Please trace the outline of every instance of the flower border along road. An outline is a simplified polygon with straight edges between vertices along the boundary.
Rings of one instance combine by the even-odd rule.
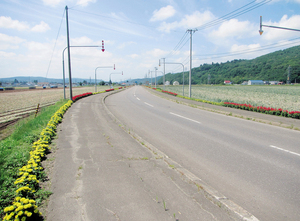
[[[27,163],[27,165],[23,166],[19,171],[18,177],[14,183],[17,187],[16,196],[11,206],[9,206],[4,209],[5,215],[3,219],[4,221],[9,220],[17,220],[24,221],[28,219],[33,220],[38,218],[42,215],[39,211],[37,207],[35,199],[34,194],[39,188],[39,179],[42,175],[43,168],[41,165],[41,160],[50,149],[49,145],[51,142],[52,138],[56,133],[56,127],[61,121],[64,114],[71,105],[72,105],[73,101],[69,101],[64,105],[52,116],[45,129],[43,129],[40,135],[40,139],[32,144],[32,150],[30,153],[30,158]]]
[[[40,189],[39,184],[39,179],[42,178],[42,172],[44,169],[41,164],[41,160],[47,153],[51,149],[49,146],[53,137],[56,135],[56,129],[58,124],[61,123],[64,114],[71,105],[78,100],[91,95],[112,91],[115,89],[109,89],[107,90],[95,93],[90,92],[74,96],[53,115],[47,125],[45,129],[43,129],[40,135],[40,139],[32,144],[32,150],[30,153],[30,158],[25,166],[19,169],[18,177],[14,183],[17,187],[16,196],[11,206],[4,208],[5,215],[3,221],[13,220],[20,221],[42,219],[42,213],[38,210],[35,199],[35,195],[36,191]],[[121,89],[124,87],[120,87],[117,89]]]
[[[152,88],[152,89],[165,93],[182,98],[210,104],[234,108],[262,113],[272,115],[287,117],[289,118],[300,119],[300,111],[290,111],[284,110],[280,108],[274,108],[259,106],[253,106],[250,104],[241,104],[230,102],[213,102],[200,99],[185,97],[169,91],[165,91],[160,89],[161,88]]]

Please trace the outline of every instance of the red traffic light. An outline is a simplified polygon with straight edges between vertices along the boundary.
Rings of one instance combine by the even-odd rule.
[[[102,52],[104,52],[105,51],[104,46],[104,41],[102,39]]]

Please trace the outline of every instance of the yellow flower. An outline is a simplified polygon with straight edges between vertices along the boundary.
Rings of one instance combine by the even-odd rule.
[[[4,211],[6,213],[14,210],[16,208],[13,206],[9,206],[5,208]]]

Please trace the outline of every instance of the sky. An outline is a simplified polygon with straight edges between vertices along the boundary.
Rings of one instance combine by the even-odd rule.
[[[173,63],[182,63],[187,72],[190,67],[189,57],[190,53],[190,33],[186,30],[192,30],[192,68],[197,67],[203,64],[219,63],[239,59],[252,59],[268,53],[298,45],[300,44],[300,32],[263,27],[264,34],[259,33],[261,15],[263,24],[296,29],[300,29],[300,0],[161,0],[108,0],[0,0],[0,78],[23,76],[36,76],[62,79],[63,75],[62,60],[63,51],[67,46],[66,13],[65,7],[68,6],[72,78],[78,78],[95,79],[95,68],[98,78],[108,82],[110,76],[113,82],[155,76],[155,68],[157,68],[157,76],[161,76],[164,70],[163,62],[165,61],[165,73],[177,73],[182,71],[182,65]],[[66,78],[68,77],[67,54],[67,49],[64,54]],[[105,51],[101,52],[102,47],[71,47],[75,46],[101,46],[103,39]]]

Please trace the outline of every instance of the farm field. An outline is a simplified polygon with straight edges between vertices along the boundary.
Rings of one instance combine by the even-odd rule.
[[[6,113],[4,112],[31,107],[37,107],[38,103],[43,104],[54,102],[56,102],[64,98],[63,92],[63,88],[56,89],[33,90],[31,90],[18,92],[18,89],[11,92],[0,92],[0,113]],[[88,92],[94,92],[96,88],[92,87],[73,87],[73,96]],[[109,88],[109,86],[98,86],[97,89],[98,92]],[[69,88],[66,88],[66,97],[68,100],[70,95]]]
[[[300,86],[296,85],[282,85],[244,86],[240,85],[224,86],[198,86],[192,85],[192,98],[201,99],[214,102],[232,102],[244,104],[244,103],[253,105],[254,106],[260,106],[276,108],[281,108],[285,110],[292,111],[300,111]],[[182,95],[182,86],[166,86],[165,90],[173,92]],[[189,88],[186,84],[184,91],[184,96],[189,97]]]

